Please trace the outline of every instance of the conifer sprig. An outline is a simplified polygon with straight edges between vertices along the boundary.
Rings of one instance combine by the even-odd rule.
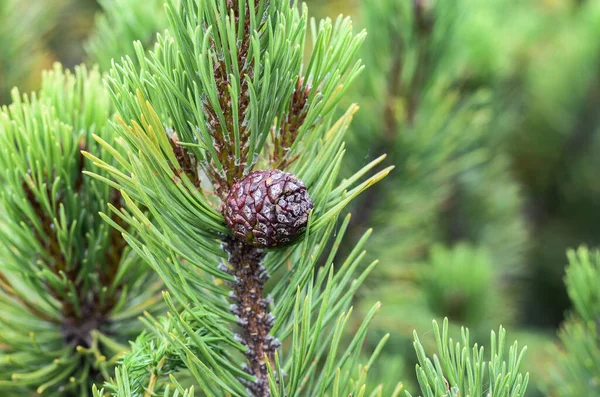
[[[347,159],[359,163],[365,156],[364,144],[369,141],[373,153],[384,146],[389,154],[389,161],[398,167],[393,175],[355,201],[356,208],[361,208],[352,228],[359,231],[369,223],[378,231],[371,242],[372,251],[386,266],[379,267],[371,279],[372,288],[365,288],[364,294],[387,304],[373,326],[386,331],[391,328],[413,329],[429,323],[431,318],[448,316],[452,322],[468,325],[477,337],[488,332],[490,319],[500,315],[507,322],[514,311],[497,309],[498,305],[508,309],[511,302],[499,301],[515,293],[504,293],[508,283],[503,281],[521,271],[527,236],[519,188],[509,170],[509,161],[498,148],[498,128],[505,116],[497,107],[495,88],[489,79],[481,78],[473,66],[475,55],[470,53],[469,29],[476,25],[477,15],[489,11],[487,3],[468,0],[431,1],[365,0],[361,8],[369,34],[362,53],[366,69],[358,84],[362,110],[352,125]],[[386,351],[387,359],[402,367],[408,358],[404,354],[411,340],[399,332],[393,335]],[[395,367],[386,363],[382,372]]]
[[[119,354],[127,349],[126,342],[142,330],[136,317],[145,310],[155,311],[160,296],[157,292],[161,284],[129,249],[116,231],[103,222],[98,214],[109,203],[120,205],[118,192],[82,174],[85,169],[103,173],[86,163],[80,151],[84,149],[100,152],[101,148],[91,137],[97,134],[112,142],[113,136],[107,124],[112,108],[98,72],[80,67],[72,74],[58,66],[44,75],[41,90],[29,96],[13,91],[13,104],[3,108],[0,114],[0,225],[0,304],[3,315],[0,319],[0,390],[21,395],[29,390],[46,395],[88,395],[92,383],[106,377]]]
[[[438,350],[438,355],[434,355],[432,359],[428,358],[416,332],[414,332],[414,345],[419,363],[416,367],[417,376],[422,396],[427,397],[447,396],[452,397],[466,396],[477,397],[493,396],[498,397],[524,397],[529,379],[529,374],[522,375],[520,369],[526,349],[519,350],[517,341],[510,347],[508,356],[505,360],[505,347],[506,331],[500,326],[498,333],[491,332],[491,348],[489,359],[485,358],[484,349],[476,344],[471,347],[469,340],[469,331],[465,328],[461,328],[461,338],[456,344],[449,335],[448,319],[445,318],[441,331],[437,322],[433,321],[433,329]],[[407,392],[407,397],[412,395]]]
[[[130,58],[114,65],[107,82],[118,112],[119,151],[100,139],[100,144],[115,155],[116,167],[94,154],[84,154],[112,177],[96,176],[122,191],[126,209],[110,208],[131,229],[127,230],[104,214],[106,220],[121,231],[132,248],[152,265],[168,286],[172,328],[155,325],[157,335],[168,340],[188,373],[204,392],[215,395],[303,395],[323,396],[334,382],[336,367],[343,371],[356,366],[357,354],[374,311],[369,315],[347,351],[338,359],[339,343],[353,292],[368,273],[353,275],[362,256],[355,253],[342,272],[321,275],[315,282],[317,259],[324,250],[341,210],[356,196],[389,173],[391,167],[363,180],[384,157],[377,159],[349,179],[337,183],[344,151],[344,136],[357,106],[353,106],[336,122],[333,114],[345,90],[363,68],[353,59],[365,34],[353,35],[349,18],[312,22],[313,52],[305,66],[303,58],[308,23],[306,7],[301,11],[287,0],[194,1],[183,0],[178,7],[173,0],[165,5],[171,25],[147,57],[137,44],[139,72]],[[232,185],[256,170],[277,169],[293,173],[306,187],[314,204],[306,230],[296,244],[267,251],[232,237],[222,215],[223,205]],[[291,338],[295,346],[302,341],[306,356],[278,346]],[[328,370],[309,381],[303,376],[322,362]],[[270,275],[276,275],[280,283],[269,287]],[[335,331],[322,336],[337,318]],[[316,341],[332,342],[330,351]],[[312,330],[299,324],[316,321]],[[241,214],[248,220],[257,214]],[[175,384],[173,376],[165,382]]]

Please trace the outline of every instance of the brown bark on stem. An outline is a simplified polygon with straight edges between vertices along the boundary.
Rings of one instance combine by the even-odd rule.
[[[247,372],[256,377],[255,382],[246,383],[250,397],[269,397],[270,393],[267,366],[267,360],[273,363],[275,351],[280,345],[279,341],[269,334],[275,318],[268,312],[269,299],[264,297],[264,285],[268,279],[268,274],[262,262],[265,254],[262,249],[253,247],[244,242],[228,236],[224,241],[223,248],[229,255],[229,262],[232,267],[226,270],[235,277],[235,281],[231,283],[232,291],[231,298],[234,302],[231,309],[238,319],[238,324],[241,329],[241,341],[247,347],[246,356],[248,360]]]

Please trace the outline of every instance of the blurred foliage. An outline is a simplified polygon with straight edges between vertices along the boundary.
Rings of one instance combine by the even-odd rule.
[[[469,324],[477,341],[487,327],[505,323],[557,327],[568,304],[562,282],[564,250],[579,241],[597,245],[598,227],[598,184],[594,178],[598,158],[596,146],[598,74],[598,37],[598,2],[481,0],[426,1],[378,0],[363,2],[360,15],[369,33],[363,56],[367,68],[354,98],[363,107],[354,126],[355,141],[350,143],[350,156],[356,163],[364,163],[364,142],[369,142],[372,157],[384,151],[397,167],[392,176],[356,206],[356,231],[374,225],[373,255],[383,262],[366,293],[387,303],[379,320],[380,329],[396,329],[386,353],[406,361],[399,368],[415,362],[407,347],[410,328],[423,329],[430,318],[448,316],[453,324]],[[535,355],[547,357],[548,343],[535,345]],[[544,372],[532,373],[533,384],[543,382]]]
[[[102,70],[109,70],[113,59],[118,62],[123,57],[128,56],[136,60],[133,42],[139,40],[145,48],[150,48],[155,40],[157,32],[164,30],[167,25],[167,16],[163,9],[164,0],[154,0],[143,1],[136,0],[98,0],[104,12],[96,17],[95,28],[89,38],[85,47],[90,62],[97,63]]]
[[[16,85],[26,90],[32,87],[33,83],[37,79],[44,61],[45,51],[43,41],[51,27],[56,22],[52,13],[53,8],[48,6],[48,3],[32,0],[2,0],[0,4],[0,105],[6,103],[10,98],[10,90]]]
[[[571,2],[562,1],[541,3],[537,15],[538,25],[535,31],[535,42],[528,48],[526,57],[519,70],[511,79],[513,90],[511,111],[515,114],[515,122],[510,128],[504,143],[512,159],[514,172],[526,194],[528,223],[535,236],[527,263],[530,274],[524,317],[530,323],[555,326],[562,320],[564,311],[569,304],[562,281],[565,249],[584,243],[593,246],[600,244],[600,187],[596,178],[600,155],[600,118],[597,110],[600,106],[600,39],[600,2],[594,1]]]
[[[370,279],[370,288],[363,293],[384,302],[383,313],[375,322],[381,331],[395,329],[386,352],[405,362],[397,366],[405,368],[413,366],[415,358],[410,349],[412,329],[426,329],[432,318],[448,317],[452,329],[468,325],[476,342],[484,341],[490,328],[515,323],[522,293],[518,281],[526,274],[525,255],[529,239],[526,222],[522,213],[523,199],[520,187],[510,171],[510,158],[500,145],[501,128],[512,120],[503,108],[501,90],[496,89],[500,80],[515,67],[503,58],[489,59],[489,51],[479,51],[469,45],[478,35],[476,27],[484,17],[484,26],[500,25],[501,18],[489,10],[493,3],[474,0],[458,0],[439,2],[392,0],[363,1],[362,13],[369,35],[362,55],[367,68],[355,95],[363,109],[354,125],[354,140],[349,146],[352,162],[364,163],[364,142],[370,142],[371,156],[387,151],[389,162],[397,166],[392,175],[357,205],[354,229],[358,231],[367,226],[374,226],[373,256],[379,258],[383,264]],[[516,10],[502,9],[505,18]],[[516,52],[516,48],[506,46],[505,53]],[[478,44],[485,49],[490,43]]]

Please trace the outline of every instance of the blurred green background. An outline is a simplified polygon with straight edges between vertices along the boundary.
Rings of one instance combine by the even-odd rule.
[[[393,334],[375,374],[392,389],[398,379],[413,385],[412,329],[426,334],[431,328],[431,319],[448,316],[453,324],[469,326],[476,341],[486,341],[490,329],[502,324],[509,329],[509,336],[529,346],[526,368],[532,375],[531,395],[555,395],[550,385],[557,374],[557,332],[571,307],[563,281],[567,249],[582,244],[597,246],[600,242],[600,2],[579,0],[351,0],[308,1],[311,16],[335,18],[340,13],[353,16],[356,30],[367,28],[369,35],[361,56],[367,68],[345,98],[360,105],[348,146],[347,167],[350,171],[387,152],[386,164],[397,165],[391,177],[361,198],[353,209],[352,234],[356,240],[368,227],[375,227],[366,254],[382,262],[361,293],[356,306],[369,306],[375,298],[384,302],[372,340],[377,341],[383,332]],[[0,13],[0,103],[7,104],[13,85],[25,91],[37,88],[42,71],[58,60],[69,68],[81,62],[98,63],[105,72],[110,66],[110,58],[132,53],[127,38],[134,37],[149,45],[154,37],[147,32],[161,30],[166,23],[158,1],[137,2],[139,7],[117,11],[129,12],[130,25],[114,28],[110,14],[100,18],[101,9],[115,7],[112,3],[136,3],[111,0],[1,0]]]

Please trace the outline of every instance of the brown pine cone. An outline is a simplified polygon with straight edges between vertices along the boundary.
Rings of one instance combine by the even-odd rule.
[[[272,248],[290,243],[306,228],[310,211],[314,206],[305,186],[295,175],[278,170],[254,171],[244,178],[234,183],[226,199],[224,212],[225,220],[235,236],[253,246],[263,248]]]

